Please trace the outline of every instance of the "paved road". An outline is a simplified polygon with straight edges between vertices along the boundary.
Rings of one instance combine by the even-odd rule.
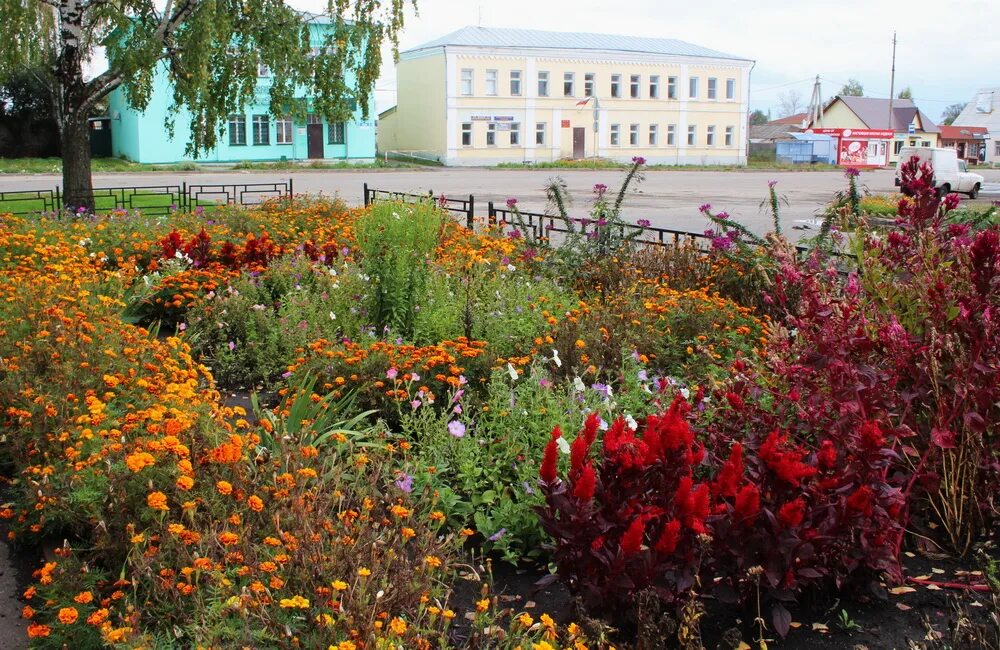
[[[487,200],[502,204],[509,198],[517,198],[521,209],[539,211],[545,208],[544,188],[548,179],[558,176],[564,179],[573,198],[572,213],[582,217],[589,208],[594,184],[604,183],[614,190],[624,177],[624,172],[613,170],[520,170],[420,168],[416,169],[342,171],[305,170],[290,172],[215,171],[182,173],[95,174],[95,187],[192,183],[227,183],[268,182],[293,178],[296,192],[338,195],[351,204],[361,204],[363,183],[384,190],[443,193],[449,196],[476,195],[478,213],[485,213]],[[707,202],[716,211],[725,211],[760,234],[770,229],[770,216],[759,207],[767,195],[767,181],[778,180],[777,191],[788,201],[782,210],[783,226],[787,232],[794,226],[812,221],[836,192],[846,187],[842,172],[720,171],[651,171],[626,202],[624,213],[629,220],[648,219],[656,226],[700,232],[707,226],[697,208]],[[0,191],[51,188],[60,183],[59,177],[48,175],[1,175]],[[874,192],[893,192],[893,172],[887,169],[862,173],[861,184]],[[983,170],[987,182],[980,202],[1000,198],[1000,170]]]

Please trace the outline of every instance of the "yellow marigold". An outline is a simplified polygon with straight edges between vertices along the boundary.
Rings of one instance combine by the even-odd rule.
[[[575,346],[579,349],[583,349],[586,347],[586,343],[581,339],[577,339],[575,342]]]
[[[394,504],[390,510],[393,515],[400,518],[404,518],[409,516],[412,511],[399,504]]]
[[[407,625],[405,621],[398,617],[394,617],[390,622],[389,627],[392,632],[397,635],[404,635],[407,629]]]
[[[534,620],[529,614],[525,612],[520,614],[517,618],[517,620],[522,626],[526,628],[530,628],[534,624]]]
[[[136,452],[126,457],[126,463],[129,469],[133,472],[138,472],[145,468],[155,464],[155,460],[153,456],[147,452]]]
[[[194,485],[194,479],[188,476],[181,476],[176,480],[176,485],[179,489],[187,491],[191,489]]]
[[[279,602],[281,608],[289,609],[290,608],[299,608],[304,609],[308,608],[310,604],[309,600],[301,596],[297,595],[291,598],[281,599]]]
[[[413,538],[416,534],[415,529],[408,527],[403,527],[401,531],[402,536],[407,539]]]
[[[476,608],[477,612],[482,613],[487,611],[490,605],[490,601],[487,597],[476,602]]]
[[[429,517],[431,521],[442,523],[447,519],[444,513],[440,511],[433,511]]]
[[[350,641],[342,641],[335,646],[331,644],[327,650],[357,650],[357,645]]]
[[[221,480],[216,483],[216,488],[218,492],[222,495],[226,496],[231,494],[233,490],[233,486],[228,481]]]
[[[349,585],[345,582],[340,580],[335,580],[332,584],[333,588],[338,591],[343,591],[347,590]]]
[[[556,650],[552,645],[545,641],[540,641],[532,645],[532,650]]]
[[[442,613],[442,615],[445,619],[450,620],[455,618],[456,614],[453,610],[449,609],[445,609]]]
[[[424,558],[424,563],[433,568],[437,568],[441,566],[442,562],[437,556],[429,555]]]
[[[358,575],[362,577],[366,577],[371,575],[371,570],[365,567],[361,567],[358,571]]]
[[[150,493],[147,497],[147,503],[149,507],[156,510],[166,511],[170,510],[167,504],[167,498],[165,494],[158,491]]]
[[[247,503],[251,510],[255,512],[260,512],[263,510],[264,506],[262,499],[255,495],[251,495],[247,500]]]
[[[75,607],[64,607],[59,610],[58,615],[58,619],[62,624],[69,625],[73,624],[78,620],[79,614]]]
[[[238,535],[230,532],[225,532],[218,535],[219,542],[225,546],[234,545],[238,543],[239,539]]]

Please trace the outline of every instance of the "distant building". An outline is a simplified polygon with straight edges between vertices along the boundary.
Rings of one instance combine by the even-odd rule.
[[[985,163],[993,165],[1000,164],[1000,87],[989,87],[980,89],[955,120],[953,124],[972,127],[986,127],[988,139],[984,142],[985,154]]]
[[[797,113],[792,115],[769,121],[767,125],[792,125],[801,127],[808,122],[809,117],[808,113]]]
[[[955,148],[958,158],[966,160],[969,164],[980,164],[985,162],[989,138],[989,134],[985,126],[973,126],[941,125],[941,146]]]
[[[901,99],[892,100],[892,110],[890,118],[890,100],[873,98],[840,95],[829,101],[823,108],[820,120],[807,126],[806,133],[815,133],[834,136],[837,140],[837,163],[846,166],[885,166],[895,164],[903,146],[939,146],[940,128],[916,107],[911,100]]]
[[[401,54],[397,70],[397,105],[380,115],[378,141],[380,151],[396,151],[434,158],[450,165],[490,165],[505,162],[536,162],[597,156],[626,162],[639,155],[651,163],[676,164],[745,163],[746,157],[749,76],[753,61],[676,40],[595,34],[467,27]]]
[[[192,159],[200,162],[225,162],[323,159],[369,161],[375,158],[374,97],[369,103],[369,120],[363,120],[360,107],[355,107],[353,118],[346,122],[329,123],[319,115],[311,112],[302,120],[286,115],[272,115],[269,108],[269,89],[272,79],[266,67],[260,67],[254,100],[239,113],[228,116],[224,131],[215,148]],[[173,163],[191,159],[184,153],[190,138],[190,115],[186,110],[174,113],[174,134],[172,139],[165,134],[164,124],[172,103],[172,89],[164,67],[160,67],[155,74],[153,91],[146,109],[140,112],[129,107],[121,88],[114,90],[109,97],[113,155],[142,163]],[[335,29],[328,16],[304,13],[303,18],[309,25],[311,44],[316,48],[323,47],[327,33]],[[302,88],[296,98],[312,104],[308,94]],[[351,86],[354,82],[353,73],[348,72],[346,81]]]

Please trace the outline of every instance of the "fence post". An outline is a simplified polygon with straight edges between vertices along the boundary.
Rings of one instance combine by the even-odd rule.
[[[368,185],[366,181],[363,185],[363,204],[366,209],[370,204],[369,199],[369,194]]]
[[[467,227],[470,231],[474,229],[474,207],[475,201],[474,196],[470,193],[469,198],[467,216]]]
[[[292,198],[294,194],[293,187],[293,178],[289,176],[288,185],[288,198]]]
[[[62,211],[62,201],[61,190],[59,186],[56,186],[54,198],[53,211],[58,213]]]
[[[181,194],[179,202],[181,211],[184,212],[191,210],[191,205],[187,195],[187,186],[186,180],[182,182],[181,190]]]
[[[492,200],[488,202],[488,223],[491,227],[496,225],[496,214],[494,204]]]

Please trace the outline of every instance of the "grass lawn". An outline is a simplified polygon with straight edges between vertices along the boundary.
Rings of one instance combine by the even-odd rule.
[[[0,213],[29,214],[41,212],[52,209],[52,199],[48,199],[48,206],[45,199],[37,197],[36,192],[7,192],[0,194]],[[166,212],[179,201],[179,196],[163,193],[150,193],[123,197],[127,200],[131,198],[131,202],[124,206],[131,209],[138,208],[146,210],[153,210]],[[97,212],[108,212],[116,208],[115,197],[97,194],[95,198]],[[207,207],[215,205],[215,201],[198,200],[197,204]]]

